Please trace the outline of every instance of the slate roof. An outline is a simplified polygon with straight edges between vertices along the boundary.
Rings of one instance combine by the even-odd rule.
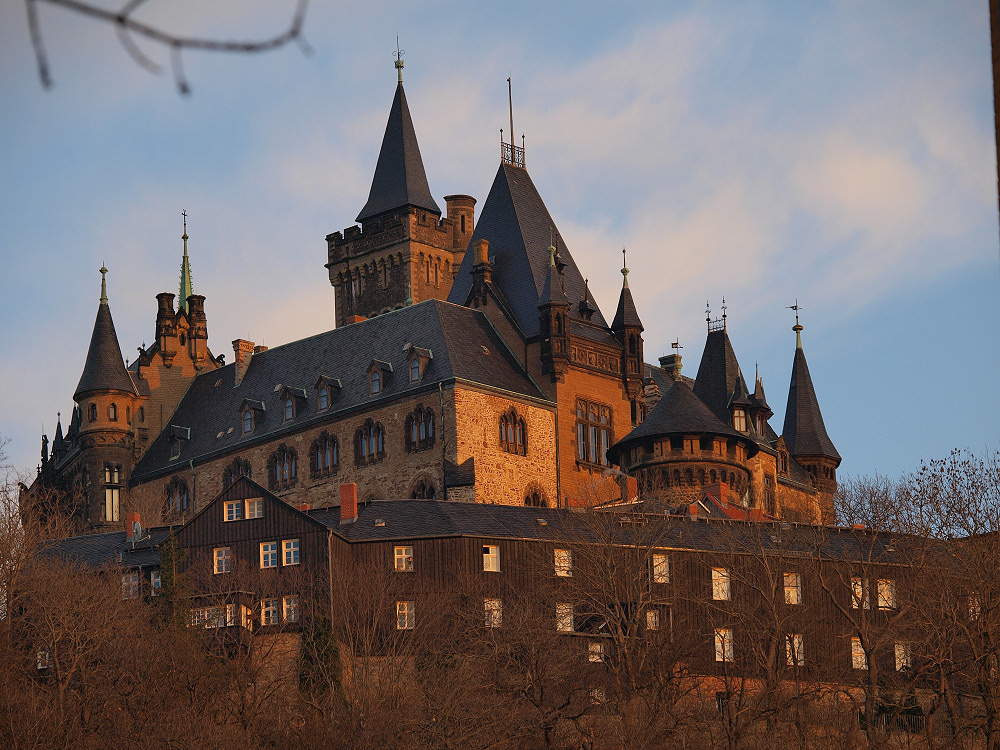
[[[425,209],[440,215],[441,211],[431,194],[401,81],[397,86],[388,119],[367,203],[357,217],[356,222],[363,223],[382,214],[409,206]]]
[[[696,378],[694,392],[716,416],[726,424],[730,423],[729,405],[730,398],[736,389],[737,381],[741,380],[740,367],[725,329],[709,332]]]
[[[501,163],[477,224],[469,248],[479,239],[488,239],[493,283],[504,297],[525,336],[530,338],[539,335],[539,317],[538,306],[549,271],[550,257],[548,248],[558,233],[554,222],[526,170]],[[584,279],[564,243],[559,246],[560,255],[566,264],[564,271],[566,297],[570,300],[581,300],[586,292]],[[473,283],[472,270],[475,259],[473,252],[466,252],[449,296],[449,301],[460,305],[466,302]],[[607,323],[595,304],[592,322],[607,329]],[[583,320],[578,305],[570,305],[570,320]]]
[[[625,283],[622,288],[617,310],[611,326],[612,331],[622,331],[627,327],[637,327],[640,331],[644,330],[636,310],[634,302],[628,285]]]
[[[137,392],[134,384],[125,367],[109,307],[106,302],[102,302],[99,306],[84,369],[74,395],[74,400],[78,400],[89,392],[99,390],[117,390],[132,394]]]
[[[131,473],[133,482],[169,472],[191,460],[199,461],[249,445],[276,440],[316,424],[327,423],[360,409],[369,409],[413,392],[436,390],[438,383],[459,379],[534,399],[545,400],[545,396],[522,368],[483,313],[435,299],[254,354],[240,385],[235,387],[235,364],[197,375],[162,433],[158,436]],[[435,355],[427,363],[419,383],[409,383],[406,344],[429,348]],[[370,395],[368,366],[375,359],[393,364],[394,373],[386,378],[381,394]],[[290,423],[283,422],[281,390],[286,387],[305,390],[309,397],[298,405],[295,418]],[[319,413],[315,387],[321,375],[339,379],[342,387],[331,394],[331,408]],[[255,414],[253,433],[242,435],[240,409],[247,400],[263,403],[264,410]],[[182,441],[179,457],[171,460],[168,437],[171,425],[190,429],[190,440]]]
[[[159,545],[170,536],[170,527],[157,527],[143,531],[143,538],[133,545],[128,539],[124,530],[77,536],[46,542],[40,547],[40,555],[94,568],[114,565],[119,565],[124,568],[144,568],[157,566],[160,562]]]
[[[839,463],[841,458],[826,431],[802,347],[797,347],[795,352],[783,429],[783,436],[791,456],[824,456],[834,459]]]

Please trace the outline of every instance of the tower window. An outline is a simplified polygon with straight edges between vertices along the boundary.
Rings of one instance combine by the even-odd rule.
[[[121,465],[115,464],[105,464],[105,490],[104,521],[110,523],[114,523],[120,521],[120,502],[122,469]]]
[[[140,406],[139,411],[139,419],[140,423],[144,423],[145,421],[145,412],[144,407]]]
[[[90,403],[88,410],[88,418],[91,423],[97,420],[97,407],[96,403]]]

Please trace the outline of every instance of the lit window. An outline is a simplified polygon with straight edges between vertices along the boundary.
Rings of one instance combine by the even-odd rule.
[[[554,549],[555,575],[559,577],[572,577],[572,554],[571,550],[561,549]]]
[[[746,413],[744,409],[736,406],[733,413],[733,425],[734,429],[740,432],[746,432],[747,428],[746,419]]]
[[[213,570],[214,574],[222,574],[231,572],[231,564],[232,556],[230,547],[214,548],[214,565]]]
[[[410,630],[414,629],[415,621],[415,603],[412,601],[397,601],[396,605],[397,625],[397,630]]]
[[[802,603],[802,591],[801,574],[796,572],[785,572],[783,575],[785,603],[791,605],[797,605]]]
[[[500,627],[502,619],[502,603],[500,599],[492,598],[486,598],[484,601],[485,623],[487,627],[495,628]]]
[[[573,605],[570,603],[556,603],[556,630],[559,632],[574,632],[574,616]]]
[[[283,564],[286,566],[298,565],[300,560],[300,544],[299,539],[283,540]]]
[[[132,571],[122,575],[122,599],[133,599],[138,598],[140,589],[140,576],[139,571]]]
[[[260,544],[260,568],[272,568],[278,566],[278,546],[276,541],[266,542]]]
[[[152,596],[156,596],[161,593],[162,585],[161,572],[155,570],[150,572],[150,587]]]
[[[868,669],[868,663],[867,656],[858,637],[851,637],[851,647],[852,667],[857,670],[864,670]]]
[[[730,663],[734,661],[734,654],[733,631],[727,628],[720,628],[714,630],[715,656],[715,662],[721,662]]]
[[[526,440],[526,422],[519,414],[512,408],[507,412],[501,415],[499,419],[499,436],[500,446],[504,451],[520,455],[526,455],[527,451]]]
[[[51,651],[47,649],[39,649],[36,654],[36,670],[43,670],[51,668],[54,664],[54,660]]]
[[[108,522],[118,522],[120,519],[120,487],[107,487],[105,490],[105,520]]]
[[[294,416],[294,403],[293,398],[289,397],[285,399],[284,410],[284,421],[290,421]]]
[[[108,415],[110,421],[117,421],[118,416],[118,412],[117,407],[115,403],[111,403],[108,408]]]
[[[658,630],[660,626],[660,612],[656,609],[650,609],[646,611],[646,628],[649,630]]]
[[[256,498],[254,499],[248,499],[246,502],[247,518],[250,519],[259,518],[263,517],[263,498]]]
[[[597,662],[603,662],[605,653],[604,644],[603,642],[588,642],[588,661],[592,663]]]
[[[612,413],[609,407],[578,400],[576,416],[577,420],[577,459],[582,462],[604,466],[610,465],[607,458],[607,451],[611,444],[612,428]]]
[[[879,609],[895,609],[897,605],[895,582],[891,579],[877,579],[877,603]]]
[[[804,639],[802,634],[790,634],[786,636],[786,663],[788,666],[801,667],[805,666],[804,649]]]
[[[500,572],[500,557],[499,546],[495,545],[483,545],[483,570],[490,572]]]
[[[375,370],[371,374],[370,384],[371,390],[371,394],[374,395],[380,393],[382,389],[381,371]]]
[[[299,598],[296,594],[283,597],[282,605],[283,609],[283,618],[286,622],[293,623],[299,621]]]
[[[719,601],[727,601],[731,599],[730,580],[730,574],[727,568],[712,568],[712,589],[713,599]]]
[[[419,358],[415,358],[411,360],[409,372],[409,376],[410,382],[416,382],[420,380],[421,370]]]
[[[280,610],[281,600],[277,598],[269,598],[261,601],[261,617],[260,619],[261,625],[272,625],[278,623]]]
[[[870,600],[869,593],[861,577],[851,577],[852,608],[859,608],[870,609]]]
[[[237,501],[226,501],[224,505],[225,513],[225,522],[240,520],[243,518],[243,501],[239,500]]]
[[[663,584],[669,583],[669,562],[667,554],[654,553],[652,556],[652,582]]]
[[[896,642],[894,647],[896,671],[900,671],[908,669],[912,666],[912,658],[910,645],[907,643]]]
[[[403,572],[411,572],[414,570],[413,561],[413,550],[412,546],[396,546],[394,549],[394,566],[396,571]]]

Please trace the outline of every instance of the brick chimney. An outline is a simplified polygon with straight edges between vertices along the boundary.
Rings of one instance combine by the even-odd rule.
[[[127,514],[126,519],[126,540],[133,543],[139,540],[142,534],[141,525],[141,518],[139,513],[132,512]]]
[[[698,507],[698,503],[691,503],[688,509],[688,513],[691,520],[697,520],[699,514]]]
[[[358,514],[358,504],[357,483],[345,483],[340,485],[340,501],[341,525],[353,523],[357,520]]]
[[[254,342],[239,339],[232,341],[235,357],[235,385],[238,386],[241,382],[247,370],[254,352]]]

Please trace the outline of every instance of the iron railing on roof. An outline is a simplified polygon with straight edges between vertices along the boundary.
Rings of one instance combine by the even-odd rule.
[[[524,147],[518,147],[511,143],[506,143],[501,141],[501,157],[502,163],[517,167],[523,169],[525,168],[525,152]]]

